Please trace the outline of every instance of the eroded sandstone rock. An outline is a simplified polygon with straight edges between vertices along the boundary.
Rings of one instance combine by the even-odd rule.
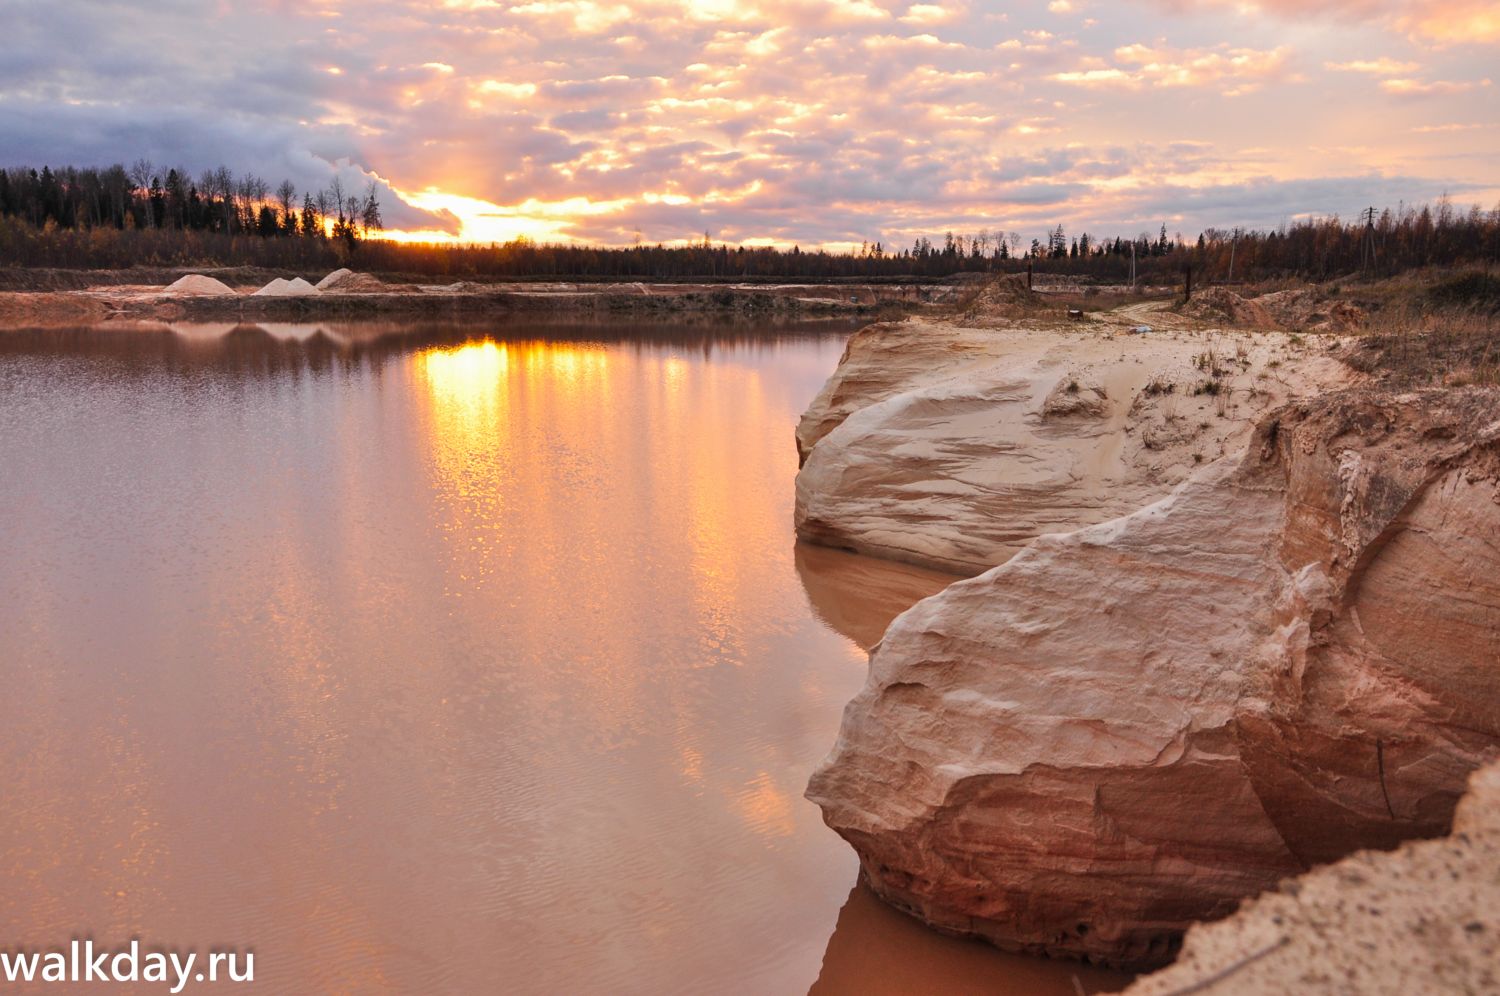
[[[1163,500],[1124,517],[1065,534],[1043,536],[1007,563],[921,602],[895,620],[872,656],[869,682],[847,709],[838,744],[808,786],[829,824],[853,844],[876,893],[943,929],[985,937],[1004,947],[1138,965],[1164,961],[1188,922],[1227,915],[1247,895],[1355,849],[1445,833],[1467,774],[1500,749],[1500,417],[1500,394],[1476,391],[1395,396],[1351,390],[1291,404],[1262,420],[1242,459],[1209,466]]]
[[[835,372],[826,382],[801,419],[795,433],[800,460],[804,464],[814,445],[855,411],[909,389],[913,383],[930,377],[935,378],[987,361],[992,354],[969,349],[958,328],[909,321],[873,323],[850,336]]]
[[[796,526],[803,540],[956,573],[974,574],[1001,563],[1040,534],[1074,529],[1127,514],[1163,497],[1188,475],[1243,446],[1260,414],[1292,397],[1319,392],[1352,377],[1348,368],[1327,356],[1326,344],[1272,333],[1225,333],[1186,327],[1175,315],[1158,315],[1170,325],[1143,335],[1126,331],[1137,316],[1112,314],[1090,320],[1087,326],[976,328],[920,319],[875,325],[853,336],[836,371],[803,417],[796,436],[804,464],[797,478]]]

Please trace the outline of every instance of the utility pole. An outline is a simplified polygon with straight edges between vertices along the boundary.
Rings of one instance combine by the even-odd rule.
[[[1375,253],[1374,238],[1375,233],[1374,224],[1375,209],[1372,205],[1362,213],[1362,218],[1365,222],[1365,227],[1361,258],[1361,272],[1362,276],[1366,275],[1368,269],[1373,269]]]
[[[1229,265],[1228,282],[1232,283],[1233,279],[1235,258],[1239,229],[1237,228],[1233,231],[1231,247],[1231,255]]]
[[[1134,291],[1136,284],[1136,242],[1132,239],[1131,246],[1130,281],[1131,290]]]

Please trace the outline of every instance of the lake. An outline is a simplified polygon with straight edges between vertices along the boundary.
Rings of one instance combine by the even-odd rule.
[[[791,523],[795,420],[838,361],[848,326],[521,324],[481,326],[350,325],[0,331],[0,945],[48,948],[87,935],[102,943],[253,950],[257,983],[235,991],[634,993],[1074,992],[1075,973],[1091,993],[1119,977],[1017,957],[933,934],[857,889],[857,860],[801,793],[865,674],[865,650],[895,613],[946,583],[940,575],[795,545]]]

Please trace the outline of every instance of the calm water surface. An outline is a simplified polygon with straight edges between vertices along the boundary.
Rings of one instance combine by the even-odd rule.
[[[643,993],[1070,992],[1074,971],[935,936],[856,889],[856,861],[801,792],[865,673],[864,650],[893,615],[944,582],[921,572],[793,545],[794,421],[836,363],[844,340],[832,331],[607,326],[408,329],[278,326],[252,329],[0,331],[0,947],[50,947],[80,935],[189,949],[252,947],[259,991]],[[1090,992],[1114,979],[1079,971]]]

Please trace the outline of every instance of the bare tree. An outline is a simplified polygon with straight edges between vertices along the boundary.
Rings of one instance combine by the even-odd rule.
[[[148,228],[154,227],[154,214],[150,198],[150,187],[153,179],[154,165],[149,159],[139,158],[131,166],[129,175],[135,186],[139,189],[146,208],[145,212]]]
[[[283,230],[292,229],[291,220],[293,216],[293,206],[295,202],[296,188],[289,179],[284,179],[275,192],[281,209],[281,218]]]
[[[234,195],[235,186],[233,173],[226,166],[222,165],[213,172],[213,181],[216,191],[223,199],[223,207],[227,234],[232,234],[237,213]]]
[[[256,229],[256,218],[257,206],[264,201],[266,194],[266,183],[253,173],[246,173],[234,184],[237,201],[236,215],[242,228],[248,233],[253,233]]]
[[[383,229],[383,224],[378,197],[378,183],[372,179],[369,183],[366,190],[361,208],[360,218],[363,231],[366,237],[372,229],[377,230]]]
[[[335,174],[330,185],[329,193],[333,206],[338,211],[338,219],[341,223],[346,220],[345,212],[345,191],[339,176]]]

